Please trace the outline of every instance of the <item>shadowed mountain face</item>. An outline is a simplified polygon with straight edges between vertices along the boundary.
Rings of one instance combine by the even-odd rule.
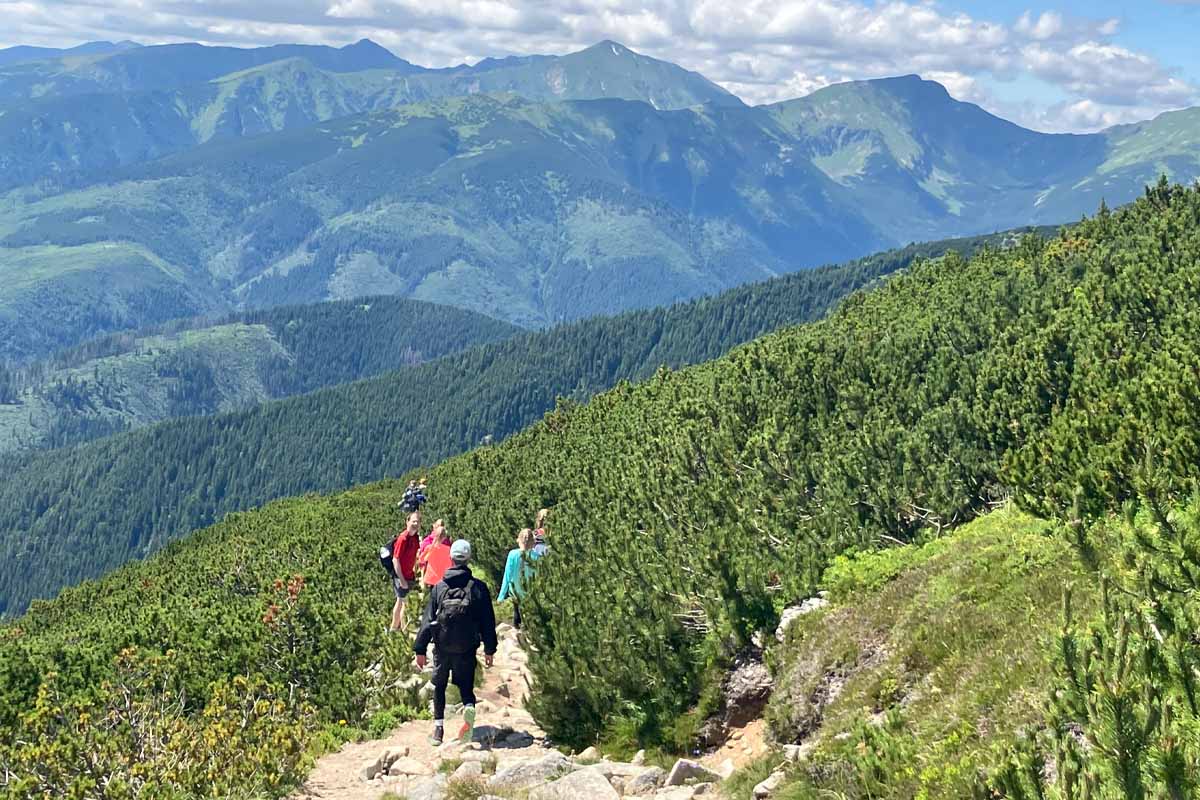
[[[697,74],[607,41],[570,55],[514,57],[443,70],[418,68],[365,40],[343,48],[284,46],[248,50],[170,44],[0,66],[0,220],[0,358],[26,359],[99,333],[189,314],[387,293],[445,302],[529,326],[672,301],[902,243],[1076,219],[1100,205],[1126,203],[1161,173],[1185,182],[1200,174],[1200,119],[1194,109],[1084,137],[1023,130],[915,76],[834,85],[801,99],[753,109]]]

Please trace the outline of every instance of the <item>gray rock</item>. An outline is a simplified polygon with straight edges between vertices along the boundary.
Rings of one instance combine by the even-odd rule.
[[[630,763],[636,766],[642,766],[645,762],[646,755],[644,749],[638,751],[632,758]]]
[[[598,761],[601,757],[599,750],[593,746],[589,746],[575,758],[580,761]]]
[[[775,634],[776,639],[781,642],[784,640],[788,627],[800,617],[826,607],[829,603],[824,592],[803,601],[800,605],[788,607],[782,612],[779,624]]]
[[[742,727],[760,716],[773,691],[774,681],[768,668],[760,661],[750,661],[739,666],[728,675],[723,684],[723,700],[725,711],[725,725],[729,727]]]
[[[667,777],[666,770],[656,766],[652,766],[643,769],[640,773],[635,776],[625,777],[625,795],[644,795],[652,793],[664,785]]]
[[[414,776],[424,776],[431,775],[434,771],[432,767],[427,763],[406,756],[396,759],[393,763],[389,765],[388,774],[395,776],[405,775]]]
[[[591,766],[591,768],[598,770],[607,777],[617,776],[626,777],[637,777],[643,774],[657,769],[662,772],[660,768],[641,766],[630,763],[602,760]]]
[[[679,786],[690,783],[711,783],[720,781],[720,776],[696,762],[686,759],[680,759],[675,763],[666,780],[666,786]]]
[[[797,762],[806,760],[815,746],[815,742],[806,742],[799,745],[784,745],[782,749],[785,759],[791,762]]]
[[[652,796],[657,800],[691,800],[696,796],[697,788],[693,786],[678,786],[660,789]]]
[[[533,790],[530,794],[530,800],[579,800],[583,798],[590,800],[619,800],[620,796],[603,774],[592,768],[584,768]]]
[[[376,778],[385,769],[381,763],[382,759],[378,757],[364,762],[360,769],[360,779],[364,781],[370,781]]]
[[[752,794],[755,800],[765,800],[770,797],[785,782],[785,774],[781,771],[776,771],[771,773],[768,777],[753,788]]]
[[[406,800],[445,800],[448,780],[446,775],[441,774],[420,780],[412,784],[406,793]]]
[[[501,792],[512,792],[530,788],[553,781],[576,769],[575,765],[563,755],[555,751],[539,758],[517,761],[505,765],[497,770],[496,774],[489,780],[489,788]]]
[[[475,778],[480,778],[484,775],[484,770],[482,761],[474,760],[462,762],[451,776],[451,780],[457,781],[468,780]]]
[[[494,761],[496,757],[493,753],[482,750],[469,749],[462,752],[459,757],[463,762],[475,762],[482,763]]]

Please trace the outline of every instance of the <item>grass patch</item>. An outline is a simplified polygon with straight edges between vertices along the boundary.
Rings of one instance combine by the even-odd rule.
[[[459,780],[455,780],[448,782],[445,796],[445,800],[477,800],[481,797],[490,795],[494,796],[507,797],[508,795],[500,794],[490,789],[486,778],[470,778]]]
[[[780,753],[771,753],[759,758],[734,772],[730,777],[721,784],[722,795],[730,800],[752,800],[754,787],[767,778],[784,761]]]
[[[968,797],[979,773],[994,765],[1021,728],[1037,722],[1051,675],[1064,587],[1073,585],[1080,616],[1095,611],[1095,591],[1070,547],[1046,522],[1005,508],[932,543],[837,559],[822,581],[836,600],[830,608],[804,617],[789,629],[785,644],[770,653],[778,684],[767,714],[774,734],[782,743],[816,739],[820,744],[785,796],[796,799],[834,796],[851,800],[878,796],[936,798]]]

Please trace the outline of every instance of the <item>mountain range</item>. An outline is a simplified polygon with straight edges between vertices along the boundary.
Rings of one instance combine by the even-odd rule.
[[[527,327],[667,303],[813,265],[840,261],[898,244],[1077,219],[1100,205],[1126,203],[1161,173],[1181,182],[1200,176],[1200,108],[1086,136],[1032,132],[951,97],[941,85],[912,76],[835,85],[793,101],[751,108],[703,77],[608,41],[570,55],[514,57],[436,71],[414,65],[365,40],[342,48],[288,45],[251,49],[174,45],[110,50],[0,66],[0,250],[0,358],[23,362],[100,334],[187,316],[388,293],[452,304]]]

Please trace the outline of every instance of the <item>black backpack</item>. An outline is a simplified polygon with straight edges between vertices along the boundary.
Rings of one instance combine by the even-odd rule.
[[[393,554],[397,537],[393,537],[385,546],[381,546],[379,550],[379,557],[382,567],[392,579],[398,577],[395,573],[393,562]]]
[[[438,646],[447,652],[460,654],[473,651],[478,645],[476,626],[471,609],[472,592],[474,580],[470,580],[462,587],[447,586],[440,599],[436,618],[438,631]]]

